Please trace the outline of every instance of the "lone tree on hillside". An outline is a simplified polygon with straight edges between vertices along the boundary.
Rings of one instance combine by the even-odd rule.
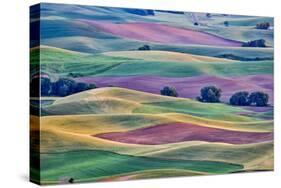
[[[177,94],[176,88],[167,86],[166,86],[160,91],[161,95],[167,96],[178,97],[178,92]]]
[[[259,92],[255,92],[251,93],[249,97],[248,96],[249,104],[251,104],[255,105],[259,107],[267,106],[268,104],[269,97],[268,94],[267,94],[263,92],[257,91]]]
[[[228,21],[224,21],[224,26],[228,27],[229,26],[229,22]]]
[[[249,101],[248,99],[249,93],[245,91],[239,91],[241,92],[236,92],[236,93],[232,95],[229,101],[230,104],[232,105],[241,106],[245,106],[249,105]]]
[[[206,86],[208,87],[203,87],[200,92],[201,92],[201,96],[198,96],[197,99],[198,101],[203,102],[216,103],[220,102],[221,93],[221,89],[218,88],[214,86]]]
[[[74,183],[74,178],[71,178],[67,181],[70,183]]]
[[[150,46],[148,45],[143,45],[143,46],[138,48],[138,50],[145,50],[143,51],[147,50],[151,50]]]

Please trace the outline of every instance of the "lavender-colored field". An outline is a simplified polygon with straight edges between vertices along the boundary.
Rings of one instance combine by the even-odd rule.
[[[273,139],[273,133],[264,133],[248,132],[234,131],[214,128],[199,126],[194,124],[188,123],[170,123],[168,124],[163,124],[145,128],[135,130],[126,132],[119,132],[107,133],[95,135],[97,137],[125,143],[138,144],[152,145],[172,143],[187,141],[199,141],[216,142],[220,142],[234,144],[243,144],[256,143],[260,142],[269,141]]]
[[[215,85],[222,89],[222,101],[227,102],[232,94],[238,91],[263,91],[269,94],[269,101],[272,105],[273,101],[273,79],[272,75],[254,75],[248,76],[230,77],[203,76],[188,77],[178,78],[165,77],[151,76],[138,76],[116,77],[89,77],[77,78],[77,82],[78,81],[89,83],[95,83],[99,87],[115,86],[147,92],[159,94],[161,89],[165,86],[171,86],[176,87],[180,97],[189,98],[196,98],[200,93],[201,88],[207,85]]]
[[[194,44],[205,45],[218,46],[241,47],[242,43],[243,42],[226,39],[212,34],[179,27],[175,27],[157,23],[112,23],[108,22],[96,21],[82,20],[82,22],[89,24],[101,30],[121,37],[145,41],[164,43],[171,44]]]

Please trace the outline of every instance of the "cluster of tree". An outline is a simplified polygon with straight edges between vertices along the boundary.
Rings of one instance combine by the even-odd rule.
[[[178,97],[178,92],[177,94],[176,88],[167,86],[166,86],[160,91],[161,95],[167,96]]]
[[[268,22],[265,22],[261,23],[257,23],[256,25],[256,29],[261,29],[265,30],[269,29],[270,25],[270,23]]]
[[[256,61],[269,60],[273,60],[273,57],[245,57],[239,56],[232,54],[223,54],[215,56],[215,57],[221,58],[225,58],[234,60],[245,61]]]
[[[250,41],[248,42],[244,42],[242,45],[242,47],[266,47],[265,41],[266,42],[264,39],[259,39],[257,40]]]
[[[142,50],[146,51],[147,50],[151,50],[150,46],[148,45],[143,45],[143,46],[138,48],[138,50]]]
[[[267,106],[268,104],[269,97],[266,93],[259,91],[254,92],[250,93],[246,91],[239,91],[241,92],[237,92],[230,97],[229,103],[230,105],[241,106],[247,106],[254,105],[260,107]],[[207,87],[203,87],[200,91],[200,96],[196,97],[197,100],[201,102],[212,103],[219,103],[222,91],[221,89],[216,87],[217,86],[205,86]],[[178,94],[175,87],[166,86],[160,91],[161,95],[167,96],[178,97]]]
[[[232,96],[229,101],[229,102],[231,105],[242,106],[246,106],[253,105],[261,107],[263,106],[267,106],[268,105],[269,95],[263,92],[252,92],[250,95],[249,92],[244,91],[238,92],[233,95]]]
[[[260,107],[265,106],[269,105],[268,104],[269,97],[268,94],[259,91],[250,93],[245,91],[241,91],[232,95],[229,101],[229,102],[231,105],[242,106],[247,106],[254,105]],[[214,86],[206,86],[208,87],[203,87],[201,90],[201,95],[197,97],[197,100],[201,102],[216,103],[220,102],[221,93],[221,89],[218,88]]]
[[[196,99],[201,102],[216,103],[220,102],[221,93],[221,89],[218,88],[214,86],[206,86],[208,87],[203,87],[200,91],[200,97],[199,95]]]
[[[38,96],[40,89],[41,96],[61,96],[61,97],[69,95],[83,91],[96,88],[95,84],[91,84],[76,82],[74,80],[67,78],[61,78],[54,82],[51,82],[50,78],[44,77],[37,77],[31,80],[31,88],[33,88],[31,92],[32,97],[33,96]],[[39,90],[39,86],[40,84],[40,88]]]

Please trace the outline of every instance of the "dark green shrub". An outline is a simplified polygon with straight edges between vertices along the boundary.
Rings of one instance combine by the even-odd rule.
[[[269,97],[268,94],[267,94],[263,92],[257,91],[259,92],[255,92],[251,93],[248,99],[250,104],[251,104],[255,105],[259,107],[267,106],[268,104]]]
[[[67,181],[70,183],[74,183],[74,178],[71,178]]]
[[[143,46],[138,48],[138,50],[142,50],[146,51],[147,50],[151,50],[150,46],[148,45],[143,45]]]
[[[244,42],[242,45],[242,47],[266,47],[265,41],[266,42],[264,39],[258,39],[260,40],[255,40],[247,42]]]
[[[53,89],[52,87],[53,92],[52,92],[53,94],[59,96],[63,96],[61,97],[65,96],[75,93],[76,87],[76,82],[73,80],[66,78],[60,78],[59,80],[54,83],[53,84]]]
[[[178,94],[175,88],[173,87],[166,86],[160,91],[161,95],[170,96],[177,97],[178,95]]]
[[[214,86],[208,86],[203,88],[202,88],[200,92],[201,92],[201,96],[199,96],[196,98],[198,101],[205,102],[215,103],[220,102],[221,93],[221,89],[218,88]]]
[[[249,93],[245,91],[240,91],[242,92],[237,92],[231,96],[230,100],[229,101],[230,104],[233,105],[241,106],[245,106],[249,105],[249,103],[248,99]]]
[[[270,23],[268,22],[262,22],[264,23],[260,23],[256,24],[256,29],[260,29],[265,30],[269,29],[270,25]]]
[[[229,22],[228,21],[224,21],[224,26],[228,27],[229,26]]]

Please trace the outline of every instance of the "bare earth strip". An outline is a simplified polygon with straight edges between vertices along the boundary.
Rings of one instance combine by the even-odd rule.
[[[217,142],[221,142],[233,144],[243,144],[256,143],[260,142],[269,141],[273,139],[273,133],[242,132],[238,131],[233,131],[221,129],[199,126],[194,124],[186,123],[168,123],[135,130],[126,132],[114,132],[95,135],[95,137],[112,140],[114,141],[128,143],[137,144],[152,145],[172,143],[178,142],[189,141],[198,141]]]

